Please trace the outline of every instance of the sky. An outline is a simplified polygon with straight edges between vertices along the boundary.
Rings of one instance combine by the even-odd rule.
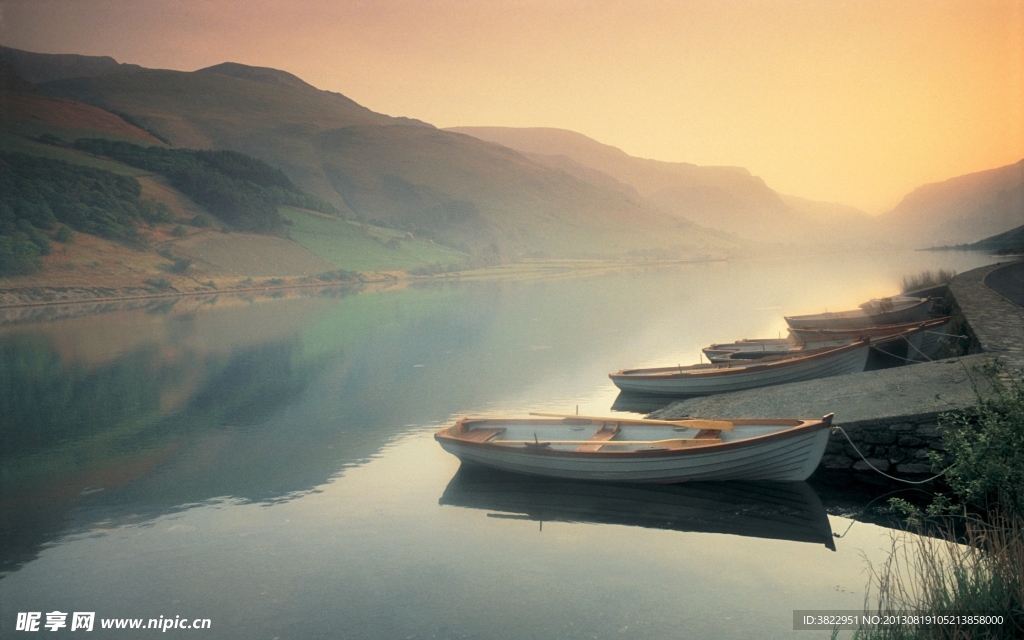
[[[781,193],[855,206],[873,214],[890,209],[916,186],[1013,163],[1024,158],[1024,0],[288,0],[0,0],[0,44],[29,51],[112,56],[121,62],[188,71],[227,61],[284,69],[323,89],[340,92],[376,112],[419,119],[440,127],[467,126],[555,127],[576,131],[637,156],[675,162],[745,167]]]

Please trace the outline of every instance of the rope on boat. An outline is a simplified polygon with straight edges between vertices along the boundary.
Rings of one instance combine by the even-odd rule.
[[[898,336],[908,343],[908,349],[914,349],[921,357],[930,362],[934,361],[919,349],[913,345],[905,335]],[[909,362],[919,362],[914,360],[897,355],[884,350],[876,346],[872,346],[871,348],[879,352],[888,356]],[[931,333],[935,335],[940,335],[946,338],[952,339],[957,338],[965,338],[968,336],[949,336],[951,335],[935,332],[925,331],[925,333]]]
[[[880,470],[870,463],[868,460],[852,441],[849,436],[841,426],[837,425],[832,425],[830,429],[832,433],[842,433],[847,440],[864,462],[872,469],[882,475],[892,480],[912,485],[925,484],[933,481],[943,475],[948,471],[948,467],[936,475],[924,480],[916,481],[907,480],[890,475]]]
[[[890,357],[902,360],[906,362],[917,362],[919,361],[909,359],[889,352],[882,349],[876,346],[871,346],[870,348],[878,352]],[[930,361],[923,353],[921,357],[924,357]]]

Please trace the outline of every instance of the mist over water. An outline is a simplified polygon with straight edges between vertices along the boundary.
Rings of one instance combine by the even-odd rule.
[[[829,550],[812,526],[780,518],[787,509],[810,514],[822,508],[814,496],[765,493],[760,488],[707,489],[707,494],[641,492],[628,499],[617,493],[518,484],[516,478],[467,478],[431,436],[458,416],[555,411],[608,414],[618,394],[606,373],[625,367],[694,363],[709,342],[785,334],[784,315],[853,308],[869,298],[896,294],[901,276],[941,268],[963,271],[992,261],[979,253],[910,252],[863,256],[825,256],[626,270],[602,275],[535,281],[427,282],[385,292],[324,291],[277,299],[185,298],[160,306],[0,328],[0,389],[3,483],[0,493],[0,637],[11,636],[17,611],[95,611],[98,618],[210,617],[214,637],[349,638],[471,637],[504,638],[678,637],[790,637],[792,609],[857,609],[863,604],[864,555],[879,559],[889,544],[885,529],[858,523]],[[750,507],[751,494],[765,501],[764,538],[720,509],[732,499]],[[660,525],[630,506],[643,499],[666,514]],[[842,532],[850,522],[832,517],[832,530]]]

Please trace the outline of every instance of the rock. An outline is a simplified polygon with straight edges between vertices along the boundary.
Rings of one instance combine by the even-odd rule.
[[[845,448],[844,444],[840,442],[830,441],[826,447],[825,453],[835,455],[844,453]]]
[[[888,460],[875,458],[868,458],[865,460],[860,460],[853,464],[853,469],[862,471],[865,470],[870,470],[873,466],[876,470],[883,471],[889,470],[890,464]]]
[[[848,469],[854,465],[853,460],[845,456],[839,455],[824,455],[820,465],[827,469]]]
[[[887,431],[879,431],[881,432],[866,433],[864,439],[864,443],[875,444],[891,444],[895,443],[897,439],[896,435]]]
[[[918,447],[926,442],[920,438],[912,436],[900,436],[898,441],[899,446],[904,447]]]
[[[896,471],[903,474],[924,474],[933,473],[932,465],[927,464],[913,463],[897,464]]]

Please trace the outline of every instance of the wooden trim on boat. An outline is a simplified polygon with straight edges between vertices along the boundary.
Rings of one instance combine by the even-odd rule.
[[[665,379],[728,375],[734,372],[756,372],[785,367],[791,365],[824,358],[840,352],[851,351],[861,347],[870,345],[871,339],[865,338],[847,345],[838,347],[815,350],[804,355],[799,354],[768,362],[758,362],[754,364],[746,364],[750,361],[741,362],[713,363],[702,368],[694,368],[702,365],[690,365],[686,367],[666,367],[625,369],[609,374],[610,377],[660,378]]]
[[[538,412],[530,412],[529,415],[534,416],[563,418],[562,423],[592,424],[596,422],[602,423],[631,424],[661,426],[676,426],[699,429],[722,430],[732,430],[732,422],[721,420],[696,419],[664,420],[629,418],[606,417]]]
[[[706,455],[712,451],[726,451],[756,446],[770,441],[785,440],[801,434],[830,428],[833,414],[829,414],[822,418],[810,420],[796,419],[740,419],[728,420],[735,426],[749,425],[788,426],[792,428],[777,432],[729,442],[714,443],[704,446],[687,446],[669,449],[652,449],[625,451],[602,448],[596,451],[560,450],[541,446],[515,452],[531,455],[579,458],[601,458],[606,457],[618,459],[683,456],[688,455]],[[533,423],[538,425],[549,424],[565,424],[553,420],[462,418],[454,426],[435,432],[435,440],[444,440],[452,444],[494,451],[509,451],[498,440],[478,443],[463,440],[459,436],[470,422],[489,422],[496,425]],[[572,444],[583,443],[587,441],[574,440]],[[648,444],[652,441],[639,441]]]

